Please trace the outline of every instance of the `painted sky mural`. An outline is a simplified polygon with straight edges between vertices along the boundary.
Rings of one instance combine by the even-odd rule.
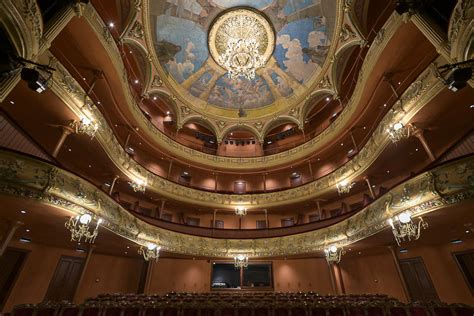
[[[151,1],[150,8],[151,20],[153,24],[155,49],[161,65],[174,81],[185,86],[188,94],[215,106],[232,109],[245,108],[249,109],[267,106],[282,98],[290,97],[293,93],[292,87],[296,84],[307,84],[316,77],[325,61],[333,32],[336,8],[336,1],[332,0],[162,0]],[[262,11],[269,19],[275,28],[276,44],[273,56],[275,63],[257,72],[258,76],[254,80],[240,79],[231,81],[223,71],[202,70],[211,57],[208,50],[207,37],[210,22],[222,11],[237,6],[248,6]]]

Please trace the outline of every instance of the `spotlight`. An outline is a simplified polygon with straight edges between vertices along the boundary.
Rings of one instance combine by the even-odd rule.
[[[447,78],[448,89],[454,92],[456,92],[461,89],[465,87],[468,80],[469,81],[472,77],[472,69],[470,68],[459,68],[454,70],[452,74]]]
[[[38,93],[41,93],[47,89],[47,79],[46,79],[40,74],[38,70],[29,68],[23,68],[21,72],[21,79],[26,81],[28,83],[28,87]]]

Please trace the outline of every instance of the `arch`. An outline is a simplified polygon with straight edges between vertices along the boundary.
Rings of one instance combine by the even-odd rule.
[[[0,1],[0,23],[3,27],[9,37],[11,42],[15,48],[18,55],[26,59],[33,59],[38,53],[41,39],[43,35],[43,21],[40,10],[36,1],[28,1],[31,8],[27,11],[20,7],[23,2],[10,0]]]
[[[182,119],[180,123],[180,127],[184,126],[186,124],[190,123],[194,123],[200,125],[205,128],[210,130],[219,142],[219,139],[217,129],[212,123],[211,121],[204,117],[200,115],[192,115]]]
[[[333,66],[331,70],[331,74],[333,81],[335,91],[341,91],[341,87],[342,83],[341,79],[344,72],[349,61],[351,54],[358,48],[357,45],[351,45],[347,46],[336,55]]]
[[[317,103],[319,103],[326,95],[330,95],[334,96],[335,92],[332,90],[327,89],[325,90],[319,90],[313,93],[310,97],[308,101],[306,101],[302,108],[301,114],[304,122],[304,120]]]
[[[282,125],[290,123],[294,124],[300,128],[301,129],[303,125],[302,122],[295,118],[291,116],[281,116],[277,118],[277,119],[269,121],[267,123],[263,128],[261,133],[262,135],[263,140],[264,139],[270,131]]]
[[[165,99],[163,100],[169,108],[172,113],[178,118],[179,116],[179,108],[176,102],[174,101],[172,96],[166,91],[162,90],[154,89],[152,93],[151,93],[148,95],[155,94]]]
[[[241,130],[245,130],[249,132],[254,135],[256,139],[260,142],[263,142],[263,138],[262,134],[258,129],[247,124],[244,124],[239,122],[239,123],[230,126],[222,130],[220,134],[219,135],[218,140],[221,141],[225,135],[226,135],[234,131]]]
[[[134,50],[134,54],[138,56],[144,61],[144,74],[143,74],[145,81],[143,82],[141,94],[145,94],[149,93],[148,91],[153,79],[153,73],[151,63],[146,61],[149,61],[147,49],[141,43],[134,39],[128,37],[123,39],[123,44],[129,45],[136,50]],[[133,57],[136,58],[138,57]]]

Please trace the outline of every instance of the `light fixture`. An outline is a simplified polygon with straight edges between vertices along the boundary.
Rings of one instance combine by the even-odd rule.
[[[113,22],[109,22],[109,27],[112,28],[115,26]]]
[[[27,68],[23,68],[21,72],[21,79],[27,82],[29,88],[37,92],[37,93],[41,93],[47,89],[48,79],[44,78],[37,69]]]
[[[338,193],[341,194],[349,193],[351,189],[354,185],[356,183],[350,182],[347,180],[343,180],[336,184],[336,185]]]
[[[74,129],[75,133],[80,134],[84,134],[89,136],[92,138],[94,138],[98,130],[98,124],[88,117],[87,116],[83,116],[80,121],[78,121],[74,120],[70,122],[70,127]]]
[[[244,254],[239,254],[235,256],[234,257],[234,264],[235,268],[247,268],[248,266],[248,256]]]
[[[235,209],[235,214],[239,216],[245,216],[247,213],[247,208],[246,208],[243,206],[237,206]]]
[[[402,123],[400,122],[396,122],[387,129],[387,132],[391,141],[395,143],[403,139],[405,139],[411,136],[415,130],[414,126],[410,124],[406,126]]]
[[[339,263],[343,254],[345,253],[344,249],[342,247],[338,248],[337,246],[333,245],[326,248],[324,250],[326,259],[328,263]]]
[[[410,212],[405,211],[394,217],[389,219],[388,222],[392,229],[393,234],[398,245],[400,246],[401,242],[405,241],[418,240],[421,234],[421,229],[426,229],[429,224],[420,217],[418,223],[414,223],[411,216]]]
[[[70,217],[67,222],[66,220],[65,226],[71,233],[71,241],[76,241],[80,242],[83,237],[86,242],[93,244],[98,234],[98,229],[101,222],[102,224],[102,219],[98,219],[95,227],[91,232],[89,225],[92,222],[93,218],[90,214],[84,213],[85,214],[80,214],[74,217]]]
[[[472,70],[469,66],[469,68],[458,68],[454,70],[452,74],[448,77],[447,81],[448,89],[454,92],[456,92],[465,87],[467,83],[472,77]]]
[[[209,48],[212,56],[217,63],[227,70],[229,78],[234,79],[244,78],[251,80],[255,78],[256,70],[264,66],[272,54],[275,44],[275,34],[270,24],[262,14],[252,10],[242,8],[238,8],[229,11],[219,16],[212,26],[209,33]]]
[[[149,243],[146,247],[143,247],[143,246],[139,248],[138,253],[143,256],[144,260],[149,261],[149,260],[153,260],[157,261],[159,257],[159,254],[161,247],[160,247],[153,243]]]
[[[134,192],[140,192],[144,193],[146,189],[147,183],[148,182],[142,179],[136,179],[136,180],[128,182],[129,184],[132,188]]]

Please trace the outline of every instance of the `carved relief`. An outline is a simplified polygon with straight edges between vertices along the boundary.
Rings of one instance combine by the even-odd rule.
[[[139,39],[143,39],[144,35],[144,31],[142,25],[139,21],[135,21],[129,33],[131,36]]]

